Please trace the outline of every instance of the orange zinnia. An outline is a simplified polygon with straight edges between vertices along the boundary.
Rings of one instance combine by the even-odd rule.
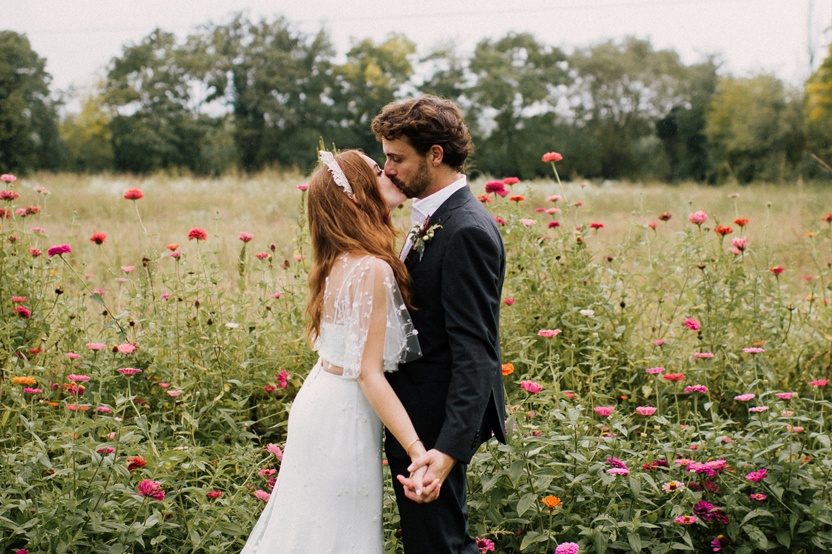
[[[551,510],[555,510],[561,503],[561,501],[559,497],[552,495],[541,498],[541,503],[547,508]]]
[[[22,377],[18,376],[12,378],[12,384],[15,385],[34,386],[37,382],[36,378],[30,377]]]
[[[502,374],[503,376],[507,376],[513,373],[515,369],[514,364],[512,363],[505,363],[507,364],[502,364]]]

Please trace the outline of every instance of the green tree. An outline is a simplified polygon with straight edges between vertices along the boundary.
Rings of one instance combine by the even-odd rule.
[[[206,102],[217,104],[230,113],[232,121],[230,126],[240,165],[244,170],[255,170],[269,164],[288,166],[296,165],[305,166],[314,161],[318,138],[330,134],[335,125],[330,116],[332,80],[331,59],[334,53],[328,37],[324,31],[307,36],[285,19],[251,21],[238,14],[227,24],[209,26],[190,38],[188,47],[194,72],[200,76],[208,91]]]
[[[780,180],[787,178],[799,162],[803,146],[803,137],[801,127],[802,106],[797,94],[787,89],[782,81],[771,75],[763,74],[747,78],[725,78],[720,80],[706,116],[705,133],[709,142],[717,179],[731,178],[741,182],[748,182],[755,179]]]
[[[186,51],[177,44],[175,35],[156,29],[138,44],[126,46],[122,54],[111,62],[104,91],[105,105],[114,113],[109,125],[112,138],[115,168],[123,171],[146,172],[168,168],[183,167],[199,173],[207,172],[203,146],[210,129],[218,123],[198,110],[200,102],[193,93],[198,81],[191,71]]]
[[[654,122],[670,113],[672,109],[686,101],[686,69],[675,50],[655,50],[649,41],[630,37],[620,41],[609,41],[576,51],[570,58],[574,83],[569,93],[572,124],[593,138],[599,173],[588,172],[580,163],[576,168],[580,174],[612,178],[627,177],[633,178],[665,175],[670,170],[659,143],[654,137]]]
[[[359,147],[368,152],[381,151],[370,129],[371,121],[384,105],[394,100],[409,82],[414,70],[412,59],[416,51],[415,44],[402,35],[394,34],[378,44],[367,38],[354,44],[347,53],[346,61],[334,68],[333,115],[338,124],[332,139],[338,145]]]
[[[470,62],[470,69],[474,83],[466,92],[474,104],[469,111],[470,123],[473,127],[478,148],[486,155],[475,157],[476,169],[499,176],[515,175],[528,176],[542,170],[539,162],[541,150],[554,141],[552,133],[556,118],[556,107],[565,90],[567,75],[566,55],[558,49],[539,42],[529,33],[511,33],[498,40],[485,39],[478,43]]]
[[[688,91],[684,100],[672,108],[666,116],[657,120],[655,124],[657,136],[661,141],[668,164],[668,171],[663,177],[669,181],[688,180],[705,181],[709,175],[709,167],[707,140],[704,133],[706,120],[705,116],[716,88],[718,63],[712,58],[702,63],[687,67],[683,81]]]
[[[806,123],[808,146],[808,151],[818,157],[827,169],[832,166],[832,45],[830,45],[828,55],[806,84],[805,90],[806,94]]]
[[[56,169],[61,162],[61,152],[58,134],[57,104],[49,95],[50,76],[45,70],[45,60],[33,51],[26,36],[10,31],[0,31],[0,163],[3,171],[24,172],[37,168]]]
[[[66,167],[74,171],[94,172],[113,169],[113,159],[112,136],[109,125],[110,119],[100,95],[92,95],[85,98],[79,113],[67,116],[60,124],[60,133],[67,152]]]

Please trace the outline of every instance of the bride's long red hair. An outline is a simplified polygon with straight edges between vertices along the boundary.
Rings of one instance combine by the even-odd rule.
[[[326,280],[338,256],[343,253],[369,254],[387,262],[391,267],[406,304],[410,306],[409,275],[404,264],[394,252],[396,233],[389,211],[382,198],[377,185],[377,177],[358,150],[344,150],[334,157],[350,183],[354,196],[353,200],[335,183],[331,173],[323,164],[319,164],[309,180],[308,197],[308,218],[313,254],[313,263],[309,276],[309,297],[306,309],[307,317],[307,335],[312,341],[319,335],[323,306],[323,299]]]

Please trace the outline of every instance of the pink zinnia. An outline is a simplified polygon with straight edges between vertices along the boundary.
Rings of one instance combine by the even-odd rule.
[[[561,225],[559,221],[549,221],[547,224],[547,228],[551,229],[554,228],[559,228]]]
[[[573,542],[565,542],[558,545],[555,550],[555,554],[579,554],[580,550],[579,545]]]
[[[520,179],[517,177],[512,177],[507,177],[502,180],[502,181],[505,185],[512,186],[520,182]]]
[[[100,405],[96,407],[96,411],[100,413],[112,413],[112,410],[113,411],[111,407],[107,405]]]
[[[557,336],[562,333],[560,329],[542,329],[538,331],[537,335],[544,338],[552,338]]]
[[[130,188],[125,191],[123,195],[123,199],[134,200],[142,199],[144,195],[142,190],[138,188]]]
[[[220,490],[216,489],[212,489],[206,493],[206,497],[213,500],[221,497],[223,493]]]
[[[766,351],[762,348],[756,347],[746,347],[748,348],[743,348],[743,352],[746,353],[753,354],[757,354],[765,352]]]
[[[25,319],[31,318],[32,311],[26,307],[21,305],[14,306],[14,310],[17,314],[19,316]]]
[[[543,387],[539,384],[533,381],[529,380],[522,380],[519,385],[523,390],[531,394],[537,394],[543,390]]]
[[[142,372],[142,369],[136,368],[127,367],[123,368],[120,368],[116,370],[123,375],[128,376],[132,376]]]
[[[714,354],[710,352],[693,352],[692,357],[695,359],[710,359],[714,357]]]
[[[603,417],[609,417],[615,410],[615,406],[594,406],[594,411],[598,416]]]
[[[9,183],[14,182],[17,180],[16,176],[12,174],[4,174],[0,175],[0,181]]]
[[[23,393],[28,394],[33,394],[31,395],[37,394],[41,394],[44,390],[40,388],[24,387],[23,389]]]
[[[167,395],[170,397],[175,398],[179,397],[183,392],[182,390],[178,389],[172,389],[167,391]]]
[[[666,344],[667,341],[664,339],[656,339],[653,341],[653,345],[659,347],[660,347]]]
[[[683,325],[690,330],[697,331],[701,329],[701,323],[696,319],[692,317],[688,317],[683,321]]]
[[[731,246],[732,244],[731,252],[738,255],[745,251],[748,245],[748,239],[744,237],[736,237],[731,240]]]
[[[826,387],[829,383],[828,379],[817,379],[809,381],[809,385],[813,387],[818,388]]]
[[[653,416],[656,412],[657,408],[650,406],[638,406],[635,410],[639,415],[644,416]]]
[[[741,394],[734,397],[734,400],[741,402],[747,402],[755,398],[756,395],[753,393],[743,393],[745,394]]]
[[[707,394],[708,390],[707,386],[701,385],[691,385],[684,388],[683,392],[687,394],[694,393]]]
[[[137,347],[130,343],[123,343],[116,346],[116,349],[119,353],[127,355],[131,354],[135,351]]]
[[[207,233],[204,229],[198,228],[191,228],[188,233],[188,240],[195,240],[199,241],[203,240],[207,240]]]
[[[652,367],[654,368],[649,368],[645,370],[646,373],[652,375],[657,375],[662,373],[666,370],[665,369],[664,367]]]
[[[690,223],[700,226],[708,220],[708,216],[706,212],[702,211],[697,211],[689,214],[688,219]]]
[[[87,375],[79,374],[69,374],[67,377],[68,380],[74,382],[88,382],[91,378]]]
[[[749,408],[748,412],[755,413],[760,413],[765,412],[769,410],[768,406],[756,406]]]
[[[64,355],[70,360],[76,360],[80,358],[80,355],[74,352],[68,352]]]
[[[148,497],[158,501],[164,500],[165,496],[165,491],[163,490],[160,482],[149,479],[144,479],[138,484],[137,491],[141,496]]]
[[[268,502],[270,498],[270,494],[267,492],[263,490],[257,490],[253,493],[255,497],[264,502]]]
[[[674,518],[674,522],[681,525],[691,525],[696,523],[700,520],[696,516],[690,515],[684,515]]]
[[[503,303],[507,306],[511,306],[515,303],[515,299],[512,297],[506,297],[503,301]]]
[[[485,538],[476,537],[476,546],[479,550],[480,554],[484,554],[487,552],[495,552],[495,544],[492,540]]]
[[[775,393],[775,395],[778,399],[785,400],[789,400],[796,396],[796,392],[782,392],[778,393]]]
[[[102,343],[92,342],[90,342],[86,344],[87,348],[93,351],[99,351],[105,348],[106,348],[106,344]]]
[[[275,456],[278,461],[282,461],[283,457],[283,452],[281,448],[276,444],[268,443],[266,447],[266,450]]]
[[[42,252],[40,249],[32,247],[31,246],[28,250],[31,256],[35,258],[41,256]]]
[[[607,473],[613,475],[626,476],[630,473],[629,469],[623,468],[614,467],[606,470]]]
[[[542,162],[547,163],[555,163],[560,161],[564,158],[560,153],[552,151],[554,152],[548,152],[543,154],[541,158]]]
[[[521,224],[527,227],[530,227],[536,224],[536,220],[527,218],[521,218],[520,221]]]
[[[288,381],[289,373],[284,368],[274,377],[278,385],[281,389],[286,389],[288,385]]]
[[[751,472],[746,475],[746,479],[752,482],[761,482],[766,478],[767,474],[767,469],[763,468]]]
[[[56,255],[60,256],[67,253],[71,253],[72,250],[69,244],[63,243],[65,244],[60,244],[51,246],[47,251],[48,256],[52,257]]]
[[[308,191],[309,185],[308,183],[301,183],[303,184],[296,185],[296,189],[302,192]]]
[[[254,236],[252,233],[248,232],[241,232],[239,236],[239,240],[245,243],[246,243],[252,240]]]
[[[97,448],[97,453],[98,453],[103,456],[106,456],[113,453],[115,450],[113,447],[109,446],[105,446],[98,449]]]
[[[763,493],[751,493],[749,496],[751,499],[760,502],[764,501],[767,499],[767,495]]]
[[[28,298],[24,296],[18,296],[16,295],[11,297],[11,301],[16,304],[23,303],[27,302]]]

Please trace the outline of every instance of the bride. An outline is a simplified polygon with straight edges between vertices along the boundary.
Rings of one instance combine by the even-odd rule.
[[[314,259],[309,278],[308,333],[320,357],[291,405],[284,455],[274,490],[245,545],[242,554],[336,553],[379,554],[383,553],[381,433],[383,424],[414,460],[426,452],[408,416],[382,372],[397,370],[397,364],[421,356],[418,341],[406,305],[410,298],[406,268],[394,253],[395,232],[389,211],[406,199],[372,159],[358,151],[320,152],[321,164],[308,182],[308,216]],[[425,467],[414,475],[414,482],[422,483]],[[426,491],[439,484],[436,480],[425,486]]]

